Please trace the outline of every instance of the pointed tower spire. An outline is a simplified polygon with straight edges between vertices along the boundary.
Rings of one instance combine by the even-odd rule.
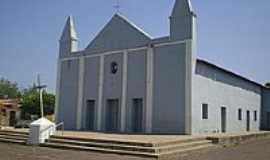
[[[69,16],[67,19],[62,35],[60,39],[60,41],[71,40],[78,40],[77,34],[75,29],[73,20],[72,16]]]
[[[75,29],[73,20],[72,16],[69,16],[67,19],[65,26],[60,39],[60,56],[58,57],[65,57],[69,55],[69,54],[78,50],[78,39],[77,34]]]
[[[196,26],[195,25],[196,20],[196,16],[192,8],[192,6],[190,0],[175,0],[175,5],[174,5],[172,13],[170,17],[170,27],[171,39],[174,40],[179,40],[192,39],[193,35],[193,30]]]
[[[172,17],[182,16],[190,14],[193,14],[193,10],[190,0],[176,0],[175,3],[171,16]]]

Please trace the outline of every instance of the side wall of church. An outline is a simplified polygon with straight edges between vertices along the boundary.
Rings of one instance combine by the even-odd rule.
[[[241,79],[230,74],[224,72],[216,68],[203,63],[199,62],[196,67],[196,74],[194,75],[193,90],[193,97],[192,120],[192,134],[215,133],[221,133],[221,107],[226,107],[226,132],[230,133],[242,131],[246,131],[247,127],[247,111],[250,111],[250,131],[259,131],[260,121],[261,97],[261,87],[254,84]],[[203,119],[202,114],[202,105],[207,103],[208,107],[208,118]],[[240,108],[242,113],[239,121],[238,111]],[[255,119],[255,114],[257,114],[257,119]]]

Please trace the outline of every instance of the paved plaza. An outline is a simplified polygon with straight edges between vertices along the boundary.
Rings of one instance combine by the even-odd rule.
[[[95,152],[74,151],[70,150],[65,150],[36,147],[26,146],[14,144],[0,143],[0,160],[26,160],[24,159],[31,160],[72,160],[76,159],[85,160],[109,160],[113,159],[122,160],[152,160],[148,158],[129,156],[125,156],[113,154],[106,154]],[[191,154],[185,155],[180,160],[226,160],[230,159],[231,160],[270,160],[270,139],[265,139],[251,142],[241,145],[224,148],[213,149],[208,151],[204,151]]]

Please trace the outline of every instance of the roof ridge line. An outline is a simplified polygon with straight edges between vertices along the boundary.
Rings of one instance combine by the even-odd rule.
[[[136,29],[138,30],[146,36],[150,38],[151,39],[153,39],[153,37],[148,33],[141,28],[132,21],[127,18],[127,17],[120,13],[116,13],[115,16],[119,16],[121,18]]]

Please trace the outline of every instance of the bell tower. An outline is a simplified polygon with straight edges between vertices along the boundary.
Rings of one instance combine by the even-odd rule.
[[[195,73],[197,54],[197,34],[196,19],[196,15],[193,10],[191,4],[190,0],[175,0],[175,4],[172,13],[170,17],[170,40],[175,41],[185,41],[186,46],[185,59],[185,133],[188,134],[192,134],[192,120],[192,115],[193,109],[192,111],[193,83],[193,78]]]
[[[59,58],[65,57],[69,55],[69,54],[78,50],[78,39],[76,31],[74,25],[72,16],[69,16],[67,19],[64,29],[59,42],[60,43],[59,52]]]
[[[190,0],[176,0],[174,5],[173,10],[170,17],[170,36],[171,40],[181,40],[192,39],[196,38],[196,15],[193,10],[191,4]]]

